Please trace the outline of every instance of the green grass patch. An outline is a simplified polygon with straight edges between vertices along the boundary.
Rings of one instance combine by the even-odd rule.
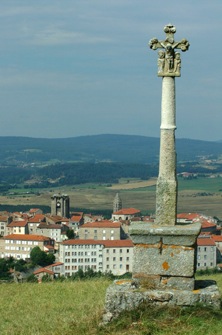
[[[202,306],[198,306],[191,308],[162,308],[150,307],[143,305],[139,308],[130,312],[125,312],[116,320],[105,326],[100,325],[104,307],[106,289],[111,282],[108,279],[97,279],[71,282],[71,281],[45,283],[39,284],[0,284],[0,291],[1,300],[0,309],[1,320],[0,325],[0,335],[7,335],[87,335],[172,335],[217,335],[221,334],[222,324],[222,311],[216,311],[210,308],[206,308]],[[217,281],[219,287],[222,288],[222,274],[216,274],[214,275],[197,277],[202,279],[207,278],[213,279]]]

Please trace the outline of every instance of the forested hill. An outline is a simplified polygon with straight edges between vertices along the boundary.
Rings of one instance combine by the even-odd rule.
[[[19,162],[26,163],[57,162],[111,162],[134,163],[155,163],[158,161],[159,149],[159,138],[130,135],[96,135],[92,136],[86,136],[58,139],[29,138],[27,137],[0,137],[0,164],[18,164]],[[201,156],[208,156],[216,158],[222,154],[222,142],[211,142],[187,139],[177,139],[177,153],[178,161],[196,160]]]

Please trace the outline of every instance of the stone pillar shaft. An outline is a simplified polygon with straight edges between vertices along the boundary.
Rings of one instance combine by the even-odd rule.
[[[176,225],[177,203],[177,188],[176,165],[175,135],[176,124],[175,117],[176,113],[175,102],[175,77],[163,77],[162,82],[162,96],[161,119],[160,147],[159,170],[159,174],[157,183],[156,198],[156,223],[162,225]]]

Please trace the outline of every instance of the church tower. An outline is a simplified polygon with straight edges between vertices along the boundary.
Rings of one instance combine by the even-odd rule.
[[[113,213],[114,213],[122,209],[122,201],[119,195],[119,193],[116,193],[116,195],[113,202]]]
[[[69,218],[70,212],[70,200],[68,195],[64,194],[62,195],[54,194],[51,198],[51,215],[57,215],[62,217]]]

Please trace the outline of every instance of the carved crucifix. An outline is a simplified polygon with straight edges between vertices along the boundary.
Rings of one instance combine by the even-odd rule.
[[[179,42],[174,42],[174,35],[176,32],[176,27],[171,24],[169,24],[164,27],[164,31],[166,34],[166,38],[164,41],[160,41],[156,38],[151,39],[149,43],[151,49],[155,50],[161,48],[158,53],[158,76],[163,77],[179,77],[180,75],[181,61],[179,52],[175,52],[175,49],[180,49],[184,52],[188,50],[189,46],[189,42],[185,39],[183,39]]]

